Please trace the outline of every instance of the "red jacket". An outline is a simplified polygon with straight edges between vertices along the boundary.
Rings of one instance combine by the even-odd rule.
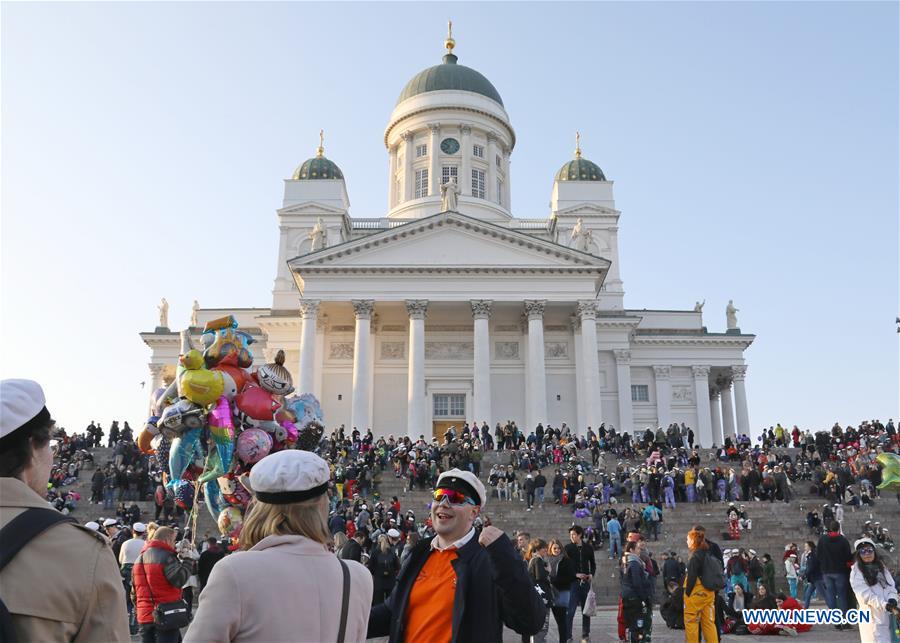
[[[132,569],[132,582],[138,622],[142,624],[153,623],[153,609],[157,604],[173,602],[182,599],[182,587],[187,581],[190,575],[190,564],[184,564],[176,557],[174,548],[161,541],[153,540],[146,544]]]

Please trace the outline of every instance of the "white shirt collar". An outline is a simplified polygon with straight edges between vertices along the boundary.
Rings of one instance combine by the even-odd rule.
[[[437,536],[431,542],[431,550],[444,551],[451,549],[460,549],[470,541],[475,534],[475,530],[473,526],[467,534],[447,547],[443,549],[439,546]]]

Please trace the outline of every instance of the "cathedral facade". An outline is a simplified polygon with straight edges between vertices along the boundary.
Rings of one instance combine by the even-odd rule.
[[[627,309],[619,258],[619,212],[615,206],[612,183],[579,146],[554,176],[548,218],[524,219],[513,216],[510,160],[517,138],[496,87],[478,71],[460,64],[449,36],[442,62],[415,75],[402,90],[382,138],[389,161],[386,216],[378,218],[352,218],[344,175],[337,164],[325,156],[324,144],[287,179],[276,223],[280,232],[271,309],[194,309],[191,332],[197,339],[206,321],[231,313],[254,338],[255,360],[263,364],[283,348],[298,392],[311,392],[320,399],[328,427],[371,428],[376,435],[439,436],[448,425],[515,420],[520,427],[567,425],[580,434],[603,423],[629,432],[684,421],[702,445],[721,444],[725,436],[750,432],[744,353],[755,337],[739,330],[732,306],[725,332],[708,332],[700,303],[692,310]],[[151,349],[150,369],[155,390],[174,370],[180,344],[178,334],[160,326],[140,336]]]

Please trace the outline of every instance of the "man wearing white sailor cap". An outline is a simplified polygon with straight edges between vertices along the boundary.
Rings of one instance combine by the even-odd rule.
[[[542,630],[547,613],[545,605],[508,537],[496,527],[486,525],[478,535],[473,524],[487,501],[484,484],[473,473],[453,468],[441,474],[436,482],[430,516],[436,536],[422,541],[412,549],[398,577],[391,596],[383,603],[372,608],[368,633],[369,638],[388,636],[391,643],[407,641],[500,641],[504,625],[527,637]]]
[[[198,609],[184,641],[289,641],[304,642],[365,640],[373,589],[372,575],[364,566],[354,561],[340,561],[328,549],[331,537],[327,524],[329,467],[323,459],[308,451],[284,450],[267,456],[253,466],[247,482],[254,496],[245,517],[239,540],[240,551],[224,558],[216,564],[200,597]]]
[[[77,524],[50,507],[46,500],[47,485],[52,464],[51,435],[54,425],[42,388],[37,382],[21,379],[0,380],[0,541],[13,556],[0,571],[0,597],[11,615],[10,622],[0,619],[0,640],[37,641],[121,641],[129,638],[124,591],[117,564],[104,536],[89,527]]]

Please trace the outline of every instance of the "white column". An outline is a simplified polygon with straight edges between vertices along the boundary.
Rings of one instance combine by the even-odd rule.
[[[698,419],[698,425],[695,434],[695,440],[699,440],[700,444],[707,446],[711,445],[714,440],[714,435],[712,425],[712,420],[708,401],[709,395],[709,377],[710,367],[705,365],[701,365],[692,367],[695,389],[695,401]]]
[[[414,136],[412,132],[405,132],[402,136],[404,143],[404,171],[402,201],[408,201],[413,198],[414,184],[414,177],[412,171],[414,156]]]
[[[576,424],[571,427],[573,431],[576,435],[584,434],[587,423],[586,419],[587,415],[584,388],[583,374],[584,368],[583,361],[582,328],[581,318],[577,315],[571,315],[570,320],[572,325],[574,342],[574,355],[575,365],[577,405]]]
[[[302,326],[300,344],[300,357],[297,392],[301,394],[314,392],[315,384],[316,358],[316,329],[318,312],[320,301],[302,299],[299,306]]]
[[[582,344],[584,393],[586,398],[586,424],[596,432],[602,421],[602,404],[600,382],[597,333],[596,322],[597,304],[596,300],[580,300],[577,305],[577,313],[582,321]]]
[[[317,316],[316,331],[316,352],[314,384],[313,393],[322,403],[323,379],[323,363],[325,355],[325,337],[328,320],[328,315],[323,313]]]
[[[521,347],[523,371],[524,391],[524,399],[523,408],[524,418],[523,427],[535,427],[537,422],[533,422],[531,416],[531,388],[528,328],[528,319],[527,315],[523,313],[519,322],[522,338]]]
[[[526,427],[526,432],[532,431],[538,423],[542,423],[546,426],[548,421],[547,410],[544,337],[543,332],[543,316],[546,300],[524,300],[525,310],[528,317],[528,334],[529,362],[528,375],[530,384],[529,393],[530,420],[533,425]]]
[[[441,179],[441,172],[439,162],[439,149],[440,127],[439,123],[428,124],[430,131],[430,137],[428,153],[430,162],[429,179],[429,188],[428,192],[429,196],[440,195]]]
[[[424,322],[428,304],[428,300],[405,300],[406,308],[409,315],[408,392],[407,433],[411,440],[417,440],[419,436],[424,434],[426,441],[430,442],[432,435],[432,427],[426,422],[425,401],[425,340]]]
[[[656,400],[658,419],[658,425],[666,429],[671,423],[671,395],[670,366],[666,365],[653,365],[655,378]]]
[[[370,391],[369,402],[369,416],[371,422],[375,422],[374,412],[375,394],[374,396],[375,384],[375,363],[377,339],[378,313],[373,313],[371,317],[370,324],[369,356],[368,363],[369,369],[368,376],[369,380],[368,389]]]
[[[734,412],[732,400],[731,382],[729,380],[720,390],[723,421],[723,438],[728,437],[734,438],[736,436],[735,431],[735,427]]]
[[[494,425],[491,409],[491,363],[489,322],[492,304],[492,300],[470,300],[474,324],[474,353],[473,376],[474,399],[473,404],[473,419],[480,426],[482,422],[487,422],[490,427]]]
[[[510,150],[505,144],[502,147],[503,156],[502,163],[504,171],[503,191],[504,193],[502,202],[505,209],[512,212],[511,199],[511,173],[509,156]]]
[[[718,390],[711,391],[709,402],[711,417],[713,440],[716,444],[724,444],[724,441],[720,403],[720,394]]]
[[[473,150],[471,140],[471,127],[467,125],[460,126],[461,138],[461,164],[459,182],[462,195],[471,196],[472,192],[471,159]]]
[[[163,379],[164,365],[160,364],[150,364],[149,368],[151,375],[151,384],[150,391],[151,395],[155,394],[156,390],[163,386]]]
[[[400,197],[401,196],[396,194],[396,181],[398,168],[397,166],[398,146],[394,146],[390,148],[389,159],[389,171],[388,178],[389,182],[388,197],[388,210],[391,210],[396,204]]]
[[[614,350],[616,360],[619,414],[619,426],[615,427],[621,432],[631,433],[634,429],[633,410],[633,403],[631,393],[631,371],[630,373],[631,354],[631,350]]]
[[[734,380],[734,390],[736,418],[736,429],[738,435],[750,435],[750,424],[745,382],[747,365],[735,365],[731,367]]]
[[[355,427],[363,434],[371,427],[370,406],[369,401],[371,394],[369,383],[370,368],[368,363],[371,357],[370,348],[370,321],[374,306],[374,300],[351,300],[356,318],[354,348],[354,357],[352,381],[351,421],[350,432]]]
[[[496,134],[492,132],[487,132],[487,149],[486,154],[488,163],[487,186],[486,195],[489,201],[495,203],[499,203],[501,198],[497,191],[497,166],[496,162],[497,140]]]

